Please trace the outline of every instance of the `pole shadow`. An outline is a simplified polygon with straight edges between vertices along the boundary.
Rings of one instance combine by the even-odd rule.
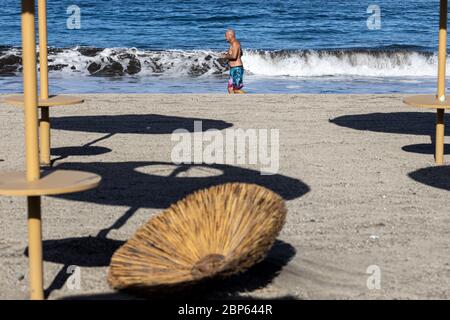
[[[422,154],[433,155],[435,154],[435,148],[433,144],[415,144],[413,145],[404,146],[403,145],[402,150],[406,152]],[[450,144],[445,144],[444,149],[444,154],[450,154]]]
[[[108,153],[112,151],[111,149],[105,147],[95,146],[82,146],[78,147],[67,147],[51,148],[51,154],[62,158],[66,158],[69,156],[93,156],[100,155]]]

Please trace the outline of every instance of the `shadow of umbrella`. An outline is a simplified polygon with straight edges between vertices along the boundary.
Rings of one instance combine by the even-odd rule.
[[[432,167],[420,169],[416,171],[409,173],[408,176],[412,179],[418,182],[432,187],[446,190],[450,191],[450,166],[441,166],[437,167]]]
[[[96,299],[126,299],[142,297],[154,299],[194,299],[216,299],[239,298],[241,293],[256,290],[265,287],[273,281],[296,254],[296,250],[290,244],[277,240],[264,260],[254,266],[245,272],[226,279],[221,279],[206,281],[188,289],[171,292],[160,292],[150,295],[138,295],[124,291],[108,294],[75,296],[64,299],[98,300]],[[67,239],[60,241],[50,240],[44,242],[45,260],[66,265],[74,265],[95,267],[102,266],[108,266],[111,257],[115,250],[110,250],[120,245],[120,241],[104,239],[100,241],[94,237],[89,238],[71,239]],[[83,249],[90,254],[95,251],[98,257],[89,263],[81,264],[75,259],[83,255]],[[105,251],[101,250],[106,247]]]
[[[191,118],[151,114],[131,114],[125,115],[121,114],[119,115],[74,116],[58,117],[52,118],[52,129],[74,131],[78,131],[95,133],[114,134],[169,134],[178,129],[185,129],[190,132],[194,132],[194,125],[196,121],[201,121],[202,130],[216,129],[221,130],[231,127],[233,124],[220,120],[216,120],[197,118]]]
[[[427,135],[434,136],[435,130],[436,114],[431,112],[395,112],[391,113],[373,113],[341,116],[328,121],[342,127],[345,127],[357,130],[377,132],[414,135]],[[446,128],[445,135],[450,135],[449,128]],[[449,122],[450,116],[448,114],[445,119]]]
[[[92,145],[106,139],[118,134],[169,134],[178,129],[184,129],[190,132],[199,131],[205,131],[211,129],[223,130],[232,126],[232,124],[221,120],[217,120],[171,116],[152,114],[130,114],[128,115],[111,115],[58,117],[52,118],[52,129],[60,130],[77,131],[96,133],[102,133],[106,135],[96,139],[80,147],[71,147],[52,149],[52,155],[58,155],[59,157],[51,161],[52,166],[57,161],[75,155],[98,155],[112,151],[108,148],[96,147]]]
[[[127,206],[133,208],[155,208],[164,209],[189,194],[197,190],[229,182],[254,183],[265,187],[281,195],[284,199],[289,200],[302,196],[309,191],[309,186],[297,179],[278,174],[272,175],[262,175],[257,171],[228,165],[216,164],[184,164],[178,165],[168,162],[152,162],[143,161],[139,162],[102,162],[80,163],[63,163],[57,166],[58,169],[81,170],[98,174],[102,176],[102,183],[97,189],[82,193],[62,195],[57,197],[71,200],[118,206]]]
[[[43,241],[44,259],[45,261],[67,265],[74,265],[82,267],[101,267],[108,266],[111,258],[115,251],[126,242],[122,241],[98,237],[81,237],[79,238],[70,238],[54,240],[47,240]],[[28,255],[28,250],[27,248],[23,254]]]
[[[435,141],[435,132],[436,114],[431,112],[396,112],[392,113],[376,113],[341,116],[330,120],[329,121],[339,126],[345,127],[357,130],[389,133],[415,135],[429,135],[433,144]],[[432,144],[425,148],[420,145],[403,146],[402,149],[407,152],[415,152],[425,154],[434,154],[434,148]],[[445,135],[450,135],[449,128],[445,128]],[[446,115],[445,121],[450,121],[450,116]]]
[[[107,264],[113,253],[121,244],[107,238],[108,233],[112,230],[121,228],[139,208],[153,208],[164,209],[196,190],[205,188],[229,182],[243,182],[261,185],[281,195],[284,199],[289,200],[300,197],[311,190],[302,181],[279,174],[263,176],[258,171],[220,164],[178,165],[168,162],[123,162],[65,163],[58,165],[58,169],[80,169],[101,174],[103,181],[98,190],[81,193],[56,196],[69,200],[119,206],[126,206],[130,208],[110,226],[99,231],[96,237],[73,239],[53,240],[49,243],[53,248],[44,248],[51,253],[44,256],[44,260],[62,263],[66,264],[47,290],[47,294],[57,288],[61,288],[68,276],[64,270],[70,265],[98,266]],[[81,258],[86,247],[87,257]],[[56,254],[59,252],[66,252],[68,256]],[[95,253],[96,248],[100,248],[100,254]],[[90,250],[94,250],[94,254],[90,254]],[[65,248],[58,247],[62,244]]]

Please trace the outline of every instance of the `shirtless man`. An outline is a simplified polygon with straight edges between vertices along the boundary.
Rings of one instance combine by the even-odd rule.
[[[228,29],[225,34],[225,39],[230,45],[229,51],[223,55],[223,58],[228,59],[230,68],[230,75],[228,83],[228,92],[231,94],[241,94],[246,93],[241,90],[243,86],[243,79],[244,71],[243,64],[241,58],[243,53],[241,47],[240,42],[236,38],[235,33],[232,29]]]

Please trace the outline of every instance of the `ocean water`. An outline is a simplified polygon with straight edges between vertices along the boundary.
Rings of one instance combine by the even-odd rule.
[[[225,29],[234,28],[244,49],[245,89],[250,93],[389,93],[434,92],[436,83],[439,0],[378,1],[342,0],[317,1],[311,0],[235,0],[230,3],[213,0],[193,0],[189,1],[159,0],[98,1],[92,0],[47,0],[50,80],[50,91],[61,93],[75,92],[82,93],[110,92],[143,93],[191,93],[226,92],[228,66],[219,55],[229,46],[224,39]],[[22,91],[21,66],[20,1],[0,0],[0,93],[8,93]]]

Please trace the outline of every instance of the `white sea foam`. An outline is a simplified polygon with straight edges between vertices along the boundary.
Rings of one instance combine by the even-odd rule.
[[[284,52],[262,51],[249,51],[244,52],[243,61],[247,70],[254,75],[271,76],[310,77],[327,76],[370,76],[375,77],[436,76],[436,56],[417,52],[363,52],[341,51],[318,51]]]
[[[348,50],[330,50],[278,51],[244,50],[243,60],[247,74],[262,76],[311,77],[334,76],[391,77],[432,77],[436,75],[437,58],[435,54],[416,51],[400,50]],[[71,73],[75,72],[88,75],[107,76],[125,76],[130,74],[135,76],[158,75],[173,77],[205,77],[227,73],[227,68],[218,51],[206,50],[187,51],[179,50],[157,51],[142,50],[134,48],[108,48],[104,49],[75,47],[66,49],[49,49],[49,64],[51,72]],[[16,61],[9,56],[20,57],[20,51],[14,47],[0,52],[0,70],[13,70],[20,67],[17,62],[14,66],[7,64]]]

